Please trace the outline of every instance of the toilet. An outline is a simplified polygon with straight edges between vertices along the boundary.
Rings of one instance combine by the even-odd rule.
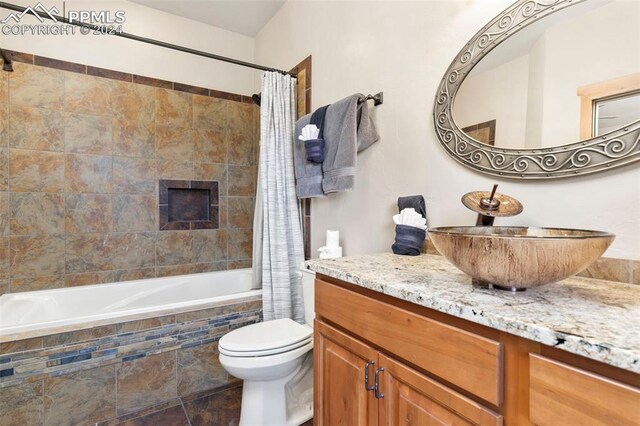
[[[300,324],[290,319],[279,319],[253,324],[231,331],[221,338],[218,345],[220,363],[228,373],[244,381],[241,408],[240,426],[297,426],[311,419],[313,415],[313,381],[312,360],[314,307],[313,302],[315,273],[307,270],[301,270],[306,324]]]

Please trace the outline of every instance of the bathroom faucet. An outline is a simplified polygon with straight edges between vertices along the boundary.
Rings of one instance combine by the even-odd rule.
[[[523,206],[519,201],[512,197],[503,194],[495,193],[499,184],[494,184],[491,192],[479,191],[471,192],[464,195],[461,201],[466,207],[479,214],[476,221],[476,226],[492,226],[496,217],[504,217],[515,216],[523,211]]]

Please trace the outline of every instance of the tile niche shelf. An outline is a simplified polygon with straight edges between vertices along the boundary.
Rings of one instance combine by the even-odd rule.
[[[159,180],[159,231],[172,230],[219,229],[219,181],[211,181],[164,180]]]

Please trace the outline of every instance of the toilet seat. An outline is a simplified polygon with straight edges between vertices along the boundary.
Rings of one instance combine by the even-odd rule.
[[[256,357],[280,354],[286,352],[291,351],[308,344],[312,341],[313,329],[307,325],[302,325],[290,319],[285,318],[258,323],[243,327],[226,334],[220,339],[218,347],[220,353],[232,357]]]

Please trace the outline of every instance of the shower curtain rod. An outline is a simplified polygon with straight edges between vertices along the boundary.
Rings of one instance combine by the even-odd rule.
[[[293,73],[243,61],[198,50],[165,42],[124,32],[116,33],[103,33],[105,34],[112,35],[153,45],[191,54],[246,67],[266,71],[272,71],[291,76],[298,77]],[[71,21],[64,17],[45,13],[37,14],[29,7],[27,8],[13,4],[4,2],[0,2],[0,8],[12,10],[17,12],[24,13],[42,18],[64,23],[93,30],[101,30],[107,26]]]

